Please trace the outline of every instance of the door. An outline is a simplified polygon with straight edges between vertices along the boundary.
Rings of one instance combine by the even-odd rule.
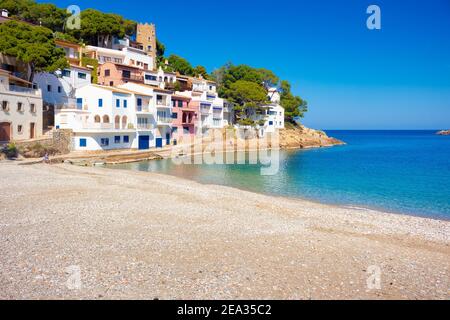
[[[170,140],[171,136],[170,133],[167,133],[166,136],[166,145],[170,145]]]
[[[0,123],[0,141],[5,142],[10,141],[11,135],[11,127],[10,123],[5,122],[1,122],[3,123]]]
[[[163,138],[156,138],[156,147],[158,148],[162,148],[163,146]]]
[[[35,137],[35,123],[30,123],[30,139],[34,139]]]
[[[139,136],[139,150],[145,150],[149,149],[149,143],[150,141],[149,136]]]

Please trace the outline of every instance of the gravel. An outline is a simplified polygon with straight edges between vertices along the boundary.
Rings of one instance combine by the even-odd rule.
[[[345,208],[252,193],[227,187],[206,185],[173,177],[150,173],[60,165],[42,165],[22,166],[9,162],[0,163],[0,299],[307,299],[449,299],[450,237],[450,222],[350,208]]]

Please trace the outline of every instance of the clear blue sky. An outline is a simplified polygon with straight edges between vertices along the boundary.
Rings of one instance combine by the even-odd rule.
[[[39,2],[52,2],[61,7],[76,4],[83,9],[94,8],[107,12],[114,12],[141,22],[155,22],[158,36],[166,46],[168,53],[175,53],[186,58],[194,64],[204,65],[210,71],[231,60],[235,64],[243,63],[272,70],[283,79],[289,80],[293,86],[293,91],[309,102],[310,110],[304,120],[305,124],[315,128],[330,129],[429,129],[450,128],[450,0],[406,1],[363,0],[327,1],[322,0],[286,1],[249,0],[141,1],[134,0],[120,1],[53,0]],[[371,31],[366,28],[366,9],[371,3],[381,7],[382,29]]]

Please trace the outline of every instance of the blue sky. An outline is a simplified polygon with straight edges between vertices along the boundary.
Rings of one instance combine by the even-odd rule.
[[[76,4],[83,9],[94,8],[107,12],[114,12],[141,22],[155,22],[158,36],[166,46],[168,53],[175,53],[186,58],[194,64],[204,65],[210,71],[230,61],[236,64],[243,63],[272,70],[283,79],[289,80],[293,86],[293,91],[308,101],[310,109],[303,121],[307,126],[324,129],[431,129],[450,128],[450,0],[408,1],[403,0],[379,1],[353,0],[337,1],[252,0],[140,1],[135,0],[119,1],[52,0],[39,2],[52,2],[61,7]],[[366,8],[374,3],[381,8],[381,30],[368,30],[366,26]]]

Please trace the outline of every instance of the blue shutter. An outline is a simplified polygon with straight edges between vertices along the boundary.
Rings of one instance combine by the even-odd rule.
[[[87,145],[87,140],[84,138],[80,138],[79,142],[79,146],[82,147],[86,147]]]
[[[103,107],[103,101],[104,100],[100,99],[98,101],[98,107]]]
[[[124,100],[124,108],[127,108],[127,100]]]
[[[76,99],[77,103],[77,109],[81,109],[80,110],[82,109],[83,100],[82,98],[78,98]]]
[[[120,100],[118,99],[116,99],[116,107],[119,108],[120,108]]]

